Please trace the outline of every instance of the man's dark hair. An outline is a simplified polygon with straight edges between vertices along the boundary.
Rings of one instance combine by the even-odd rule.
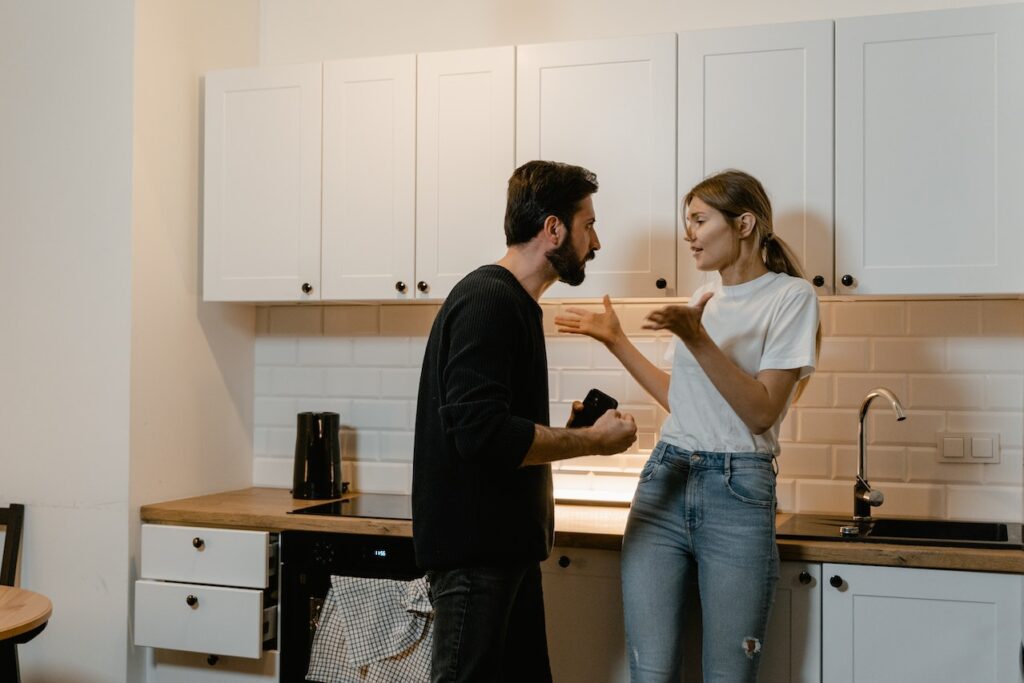
[[[564,163],[538,160],[529,162],[517,168],[509,180],[505,221],[506,246],[528,242],[538,234],[548,216],[554,215],[571,231],[572,219],[578,209],[579,202],[598,191],[596,175],[584,168]]]

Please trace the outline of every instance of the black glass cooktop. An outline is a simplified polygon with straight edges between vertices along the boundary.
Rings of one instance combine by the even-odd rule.
[[[411,520],[411,497],[407,495],[391,494],[360,494],[355,497],[316,505],[291,511],[289,514],[317,515],[339,517],[350,517]]]

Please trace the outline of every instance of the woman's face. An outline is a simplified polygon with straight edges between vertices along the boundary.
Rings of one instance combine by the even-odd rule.
[[[694,258],[697,269],[701,271],[719,271],[737,262],[740,256],[740,237],[737,230],[726,216],[716,209],[710,206],[698,197],[694,197],[689,204],[684,207],[686,239],[690,244],[691,253]]]

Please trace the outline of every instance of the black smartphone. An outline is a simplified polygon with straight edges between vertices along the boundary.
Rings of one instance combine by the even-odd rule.
[[[607,410],[618,408],[618,400],[593,387],[588,393],[582,402],[582,409],[571,414],[567,427],[574,428],[587,427],[592,426]]]

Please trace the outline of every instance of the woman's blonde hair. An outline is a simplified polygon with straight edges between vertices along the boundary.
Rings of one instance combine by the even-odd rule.
[[[739,218],[747,212],[755,218],[754,237],[759,245],[761,257],[766,267],[771,271],[805,279],[804,271],[796,254],[774,231],[771,202],[761,183],[754,177],[742,171],[729,169],[707,177],[691,189],[686,195],[683,202],[683,212],[695,197],[721,212],[732,225],[737,226]],[[816,355],[820,353],[822,330],[820,320],[816,333]],[[807,381],[801,381],[794,402],[803,392]]]

